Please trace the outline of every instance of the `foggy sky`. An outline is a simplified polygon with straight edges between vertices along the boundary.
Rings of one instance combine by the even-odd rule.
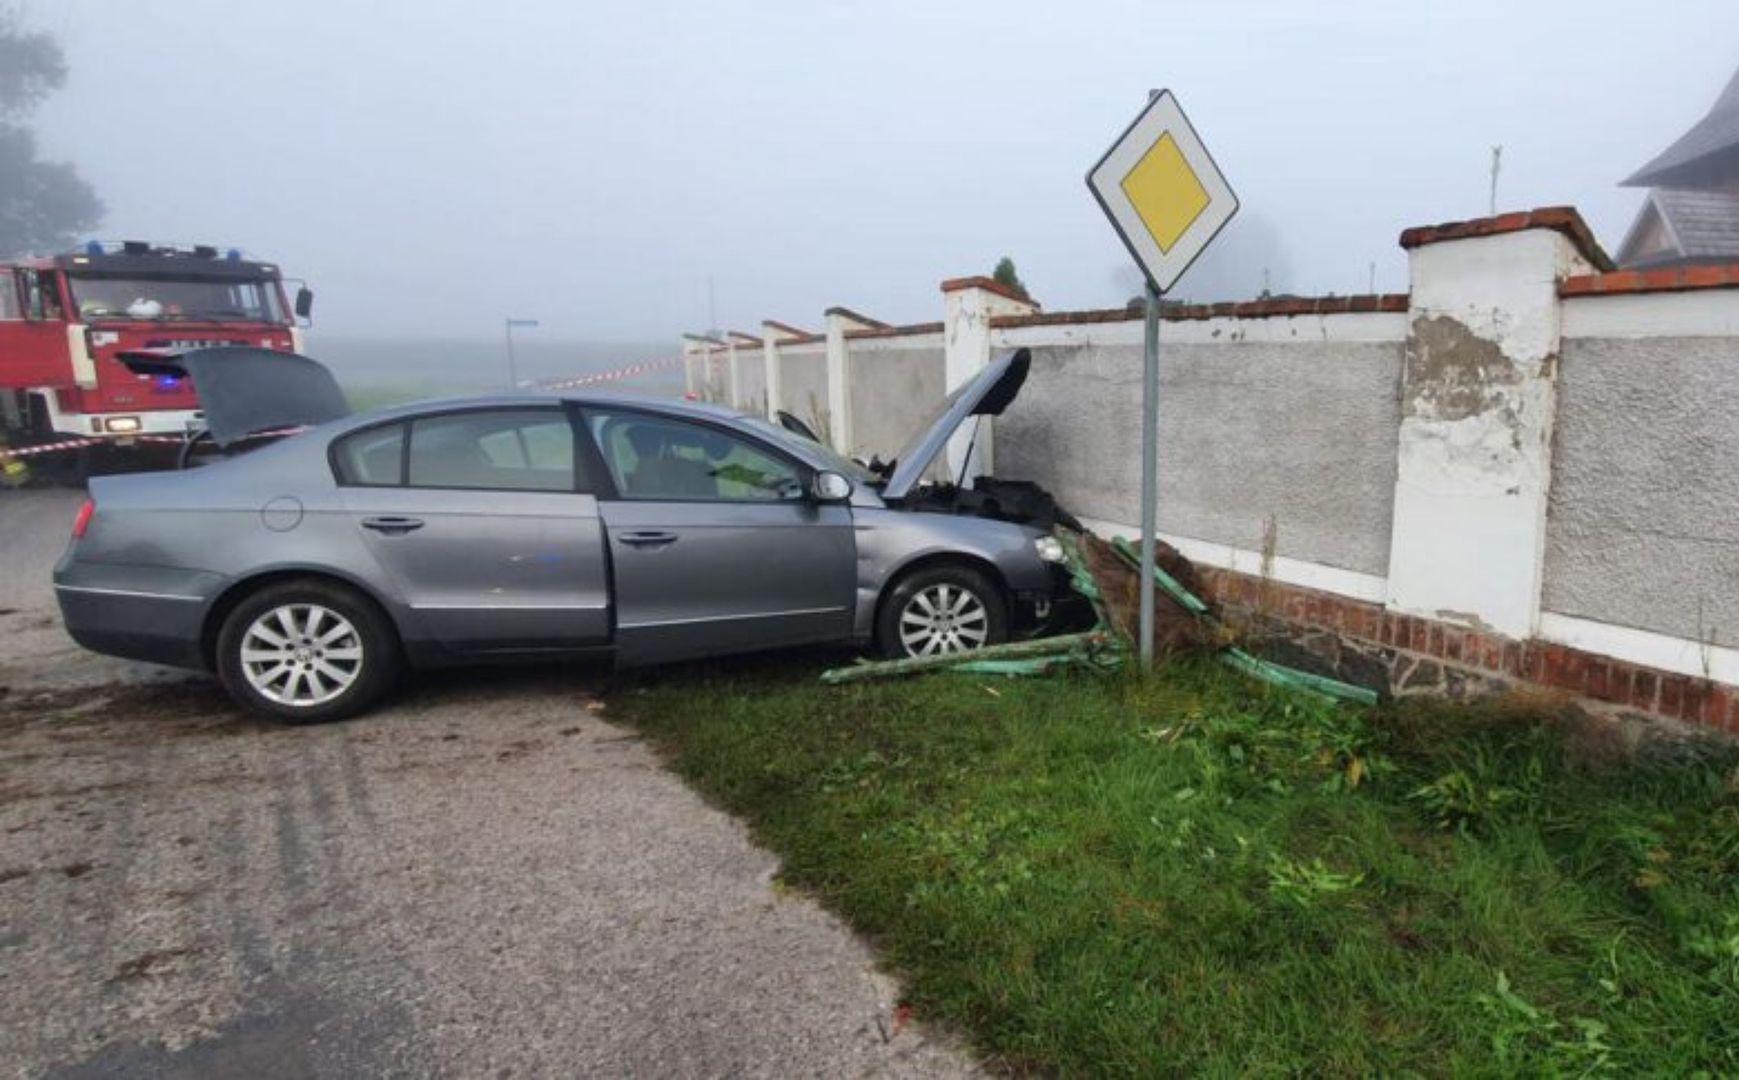
[[[1405,290],[1406,261],[1394,241],[1404,226],[1484,214],[1490,146],[1505,146],[1500,210],[1573,202],[1614,250],[1643,193],[1614,186],[1703,115],[1739,62],[1739,2],[1603,3],[1233,0],[1151,3],[905,2],[608,3],[535,0],[258,4],[220,0],[33,0],[25,22],[59,35],[72,78],[37,116],[47,155],[74,160],[111,208],[101,236],[239,245],[308,280],[317,292],[316,333],[495,336],[505,315],[539,318],[550,337],[660,340],[707,327],[709,276],[722,326],[756,332],[763,317],[818,328],[822,309],[840,303],[894,323],[940,319],[938,283],[1013,256],[1030,291],[1051,310],[1121,304],[1135,289],[1126,256],[1083,185],[1083,174],[1157,86],[1172,87],[1243,202],[1258,250],[1272,236],[1276,291],[1360,293],[1374,260],[1379,290]],[[1182,282],[1180,294],[1261,284],[1261,269],[1248,265]]]

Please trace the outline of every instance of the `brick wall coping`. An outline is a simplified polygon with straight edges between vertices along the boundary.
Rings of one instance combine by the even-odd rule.
[[[1022,296],[1014,290],[986,276],[979,275],[945,280],[941,283],[941,290],[944,294],[974,288],[982,289],[1023,304],[1028,304],[1037,309],[1043,307],[1036,300]]]
[[[763,320],[762,327],[784,334],[789,340],[785,343],[794,343],[806,341],[817,341],[824,340],[824,336],[792,326],[792,325],[775,320]]]
[[[1699,265],[1649,270],[1628,270],[1568,277],[1560,285],[1560,296],[1567,297],[1685,291],[1715,288],[1739,288],[1739,262],[1719,265]]]
[[[1409,249],[1440,242],[1500,235],[1534,229],[1548,229],[1562,233],[1573,242],[1584,257],[1602,271],[1612,271],[1616,266],[1595,238],[1592,231],[1573,206],[1556,206],[1463,221],[1407,228],[1401,233],[1399,243],[1402,248]]]
[[[889,324],[869,317],[842,306],[828,307],[824,313],[828,316],[838,315],[873,328],[887,328]]]
[[[1165,321],[1190,321],[1221,317],[1238,318],[1258,318],[1379,312],[1406,313],[1410,297],[1406,294],[1366,294],[1346,297],[1289,298],[1229,303],[1169,306],[1161,312]],[[1124,308],[1114,308],[1020,316],[994,316],[989,323],[994,328],[1003,329],[1029,326],[1070,325],[1139,321],[1143,318],[1142,313]]]
[[[940,333],[944,330],[944,323],[940,321],[902,326],[889,326],[871,330],[857,330],[847,331],[844,336],[848,340],[877,339]]]

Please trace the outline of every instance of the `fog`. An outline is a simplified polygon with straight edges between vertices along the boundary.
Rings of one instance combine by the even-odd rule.
[[[479,364],[497,364],[504,316],[541,319],[531,339],[623,343],[610,355],[642,356],[708,325],[755,330],[763,317],[816,326],[823,308],[840,303],[893,322],[939,318],[937,283],[1012,256],[1032,293],[1050,309],[1120,305],[1135,289],[1126,256],[1083,185],[1083,174],[1157,86],[1173,88],[1244,203],[1235,261],[1187,276],[1178,293],[1198,300],[1262,288],[1303,293],[1365,291],[1405,289],[1406,261],[1394,242],[1401,227],[1485,213],[1491,146],[1504,146],[1500,208],[1575,203],[1613,249],[1643,194],[1614,186],[1702,115],[1739,63],[1739,5],[1729,0],[1664,4],[1300,2],[1041,3],[677,3],[466,2],[241,4],[231,0],[58,0],[27,5],[25,23],[59,36],[72,76],[36,116],[46,156],[73,160],[110,207],[102,237],[239,245],[309,281],[319,297],[311,340],[453,338],[479,341]]]

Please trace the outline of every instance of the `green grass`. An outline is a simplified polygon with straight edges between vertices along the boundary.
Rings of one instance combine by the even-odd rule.
[[[1196,664],[1174,667],[1151,679],[1070,677],[1019,682],[953,675],[825,689],[812,676],[739,665],[686,670],[620,686],[609,699],[612,718],[643,730],[694,785],[750,822],[759,840],[784,858],[783,880],[816,896],[873,940],[919,1016],[953,1025],[1003,1068],[1070,1074],[1442,1074],[1739,1073],[1739,807],[1730,752],[1630,757],[1598,733],[1513,707],[1476,711],[1421,704],[1386,713],[1315,705]]]

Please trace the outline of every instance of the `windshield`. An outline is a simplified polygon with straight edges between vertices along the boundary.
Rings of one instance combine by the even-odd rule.
[[[150,277],[72,276],[70,280],[76,308],[81,319],[96,320],[110,319],[270,323],[281,325],[287,323],[275,280],[174,279]]]
[[[859,464],[823,444],[810,440],[787,429],[757,417],[743,417],[744,421],[765,437],[773,438],[781,443],[798,447],[803,453],[821,458],[827,463],[826,467],[851,479],[856,483],[871,484],[879,482],[879,478]]]

